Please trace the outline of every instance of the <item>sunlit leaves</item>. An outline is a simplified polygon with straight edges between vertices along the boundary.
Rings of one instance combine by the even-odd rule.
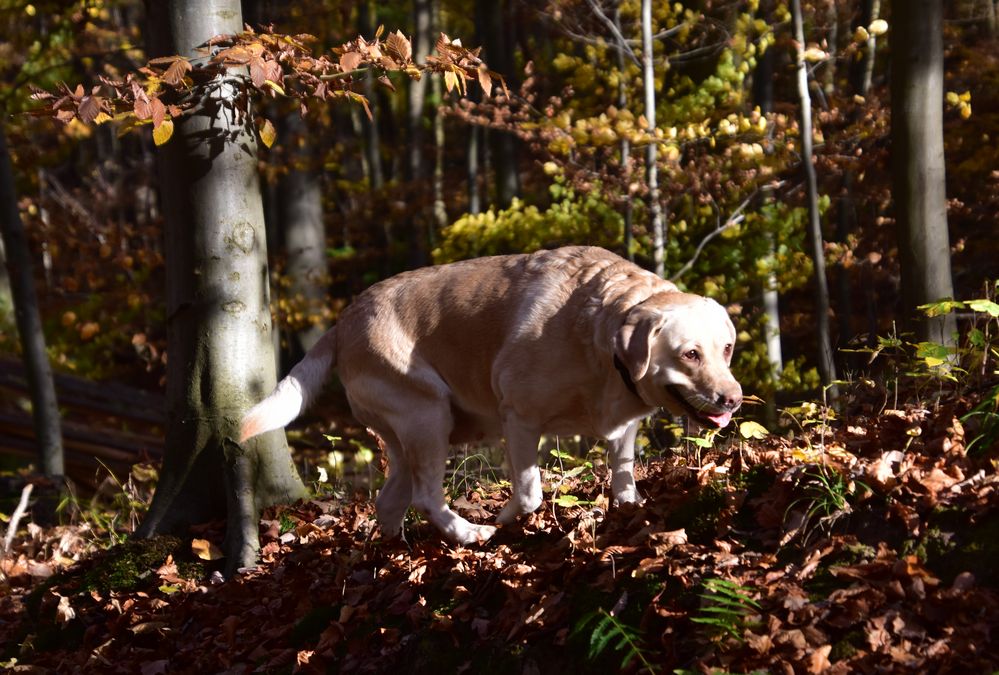
[[[276,139],[276,131],[272,122],[268,119],[259,116],[256,121],[256,125],[261,142],[268,148],[272,147]]]
[[[158,127],[153,128],[153,138],[155,145],[160,146],[169,141],[173,134],[174,128],[174,124],[172,120],[164,120]]]

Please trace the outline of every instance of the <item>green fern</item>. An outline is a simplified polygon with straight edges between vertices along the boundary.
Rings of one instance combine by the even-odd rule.
[[[624,623],[614,615],[601,608],[584,617],[573,632],[575,636],[590,631],[587,656],[590,661],[600,657],[609,650],[622,654],[621,668],[624,669],[637,660],[648,673],[655,673],[659,671],[650,662],[647,657],[648,648],[636,629]]]
[[[751,589],[728,580],[717,578],[712,578],[705,581],[704,586],[706,592],[699,595],[704,602],[699,616],[692,618],[693,622],[710,626],[717,631],[719,635],[726,635],[742,642],[742,631],[750,614],[760,609],[760,605],[749,596]]]

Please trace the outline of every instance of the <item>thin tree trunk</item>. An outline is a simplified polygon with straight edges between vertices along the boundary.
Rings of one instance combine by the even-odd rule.
[[[409,267],[424,267],[429,259],[428,251],[433,237],[432,214],[423,206],[426,202],[419,197],[427,193],[423,188],[427,172],[423,146],[427,83],[427,78],[410,79],[407,92],[408,163],[407,172],[413,190],[415,207],[412,219],[412,225],[408,230]],[[413,0],[414,31],[412,37],[413,58],[418,63],[424,62],[430,49],[432,14],[431,0]]]
[[[620,142],[620,160],[625,194],[623,218],[623,243],[625,254],[629,261],[634,261],[633,238],[633,210],[628,187],[631,181],[631,173],[630,140],[623,135]],[[624,45],[620,45],[616,52],[617,56],[618,80],[617,103],[619,110],[623,111],[628,108],[627,88],[624,79],[626,64]],[[618,30],[618,34],[622,35],[620,16],[620,3],[614,8],[613,21]]]
[[[321,177],[315,167],[317,160],[313,153],[306,122],[297,111],[286,115],[282,125],[291,166],[278,185],[279,226],[287,259],[286,273],[290,281],[289,291],[294,305],[301,306],[309,318],[309,327],[294,331],[289,340],[289,362],[297,362],[318,340],[329,326],[317,316],[326,298],[328,279],[326,252],[326,236],[323,217]]]
[[[221,82],[201,102],[198,110],[177,120],[173,138],[157,153],[166,218],[167,332],[169,356],[167,376],[168,426],[163,471],[149,512],[137,531],[137,537],[184,530],[187,526],[226,515],[227,524],[224,548],[229,572],[256,563],[259,510],[271,504],[292,501],[305,495],[304,487],[290,461],[283,432],[268,433],[241,446],[234,441],[243,412],[273,389],[276,379],[272,344],[264,219],[256,161],[256,140],[249,111],[238,111],[237,89]],[[196,55],[195,48],[215,35],[238,32],[243,27],[238,0],[175,0],[163,3],[147,2],[152,54]]]
[[[516,88],[516,82],[510,34],[514,26],[508,15],[511,5],[509,1],[497,0],[476,0],[476,28],[480,42],[484,47],[484,56],[487,63],[504,77],[511,88]],[[496,202],[500,208],[507,208],[520,191],[520,182],[517,167],[516,139],[511,133],[493,128],[488,136],[491,147],[492,161],[494,172]]]
[[[21,343],[27,379],[31,396],[34,431],[38,446],[40,467],[43,474],[60,484],[64,473],[64,462],[60,418],[51,366],[46,351],[30,252],[17,203],[16,190],[11,157],[2,120],[0,120],[0,227],[6,258],[6,267],[9,277],[17,329]]]
[[[919,339],[952,345],[957,326],[953,313],[920,322],[917,306],[953,296],[945,186],[945,162],[943,140],[943,9],[941,0],[912,0],[904,11],[893,14],[891,74],[892,156],[893,191],[901,267],[901,286],[905,324],[916,328]]]
[[[764,327],[770,379],[774,384],[774,391],[766,399],[766,417],[768,424],[772,425],[777,422],[776,387],[783,369],[778,286],[775,272],[771,271],[762,289],[764,316]],[[759,55],[753,81],[753,101],[763,115],[769,115],[773,111],[775,49],[771,46],[763,54]],[[773,0],[765,0],[760,4],[759,15],[768,23],[773,17]],[[761,189],[761,203],[765,205],[773,201],[773,189],[768,186]],[[768,255],[772,261],[776,257],[775,239],[772,233],[767,234]]]
[[[838,343],[845,346],[854,336],[852,298],[854,286],[850,267],[840,266],[837,293],[838,297],[839,337]],[[856,225],[856,208],[854,196],[856,173],[852,164],[848,164],[844,172],[843,181],[843,195],[839,204],[836,235],[836,241],[845,244]],[[870,86],[875,59],[876,37],[871,34],[864,45],[861,57],[851,64],[849,81],[853,94],[866,97]],[[864,0],[856,22],[852,27],[854,31],[859,27],[868,27],[878,16],[881,0]],[[871,293],[864,294],[868,303],[872,302]],[[854,120],[860,115],[860,109],[855,109]]]
[[[363,92],[368,101],[372,116],[371,120],[365,115],[359,114],[365,138],[366,165],[370,190],[377,193],[384,187],[384,172],[381,151],[381,142],[378,121],[380,109],[377,100],[374,73],[370,72],[364,77]],[[358,6],[358,29],[363,36],[371,38],[375,30],[376,11],[374,0],[361,0]],[[382,221],[386,250],[386,259],[391,261],[395,244],[390,219],[383,217]]]
[[[482,206],[479,184],[479,168],[482,128],[476,124],[468,125],[468,136],[466,148],[466,174],[468,201],[467,209],[469,214],[477,214],[481,212]]]
[[[653,141],[646,146],[646,176],[647,180],[651,230],[653,238],[653,262],[654,272],[661,277],[665,277],[664,234],[664,222],[658,182],[657,147]],[[644,113],[649,125],[650,132],[654,132],[656,125],[656,101],[653,54],[651,0],[642,0],[641,8],[643,81],[644,85]]]
[[[440,109],[443,104],[443,89],[440,77],[432,77],[432,95],[434,104],[439,108],[434,111],[434,117],[433,121],[435,156],[433,180],[433,225],[430,232],[431,236],[431,248],[436,247],[437,233],[449,224],[444,193],[445,132],[444,117]],[[432,5],[433,22],[436,27],[440,27],[440,0],[433,0]]]
[[[813,262],[816,287],[816,323],[819,355],[819,369],[823,384],[829,387],[829,394],[835,399],[838,390],[833,383],[836,377],[829,323],[829,298],[825,267],[825,258],[818,203],[817,180],[813,157],[811,104],[808,87],[808,78],[804,56],[804,34],[800,0],[792,0],[792,8],[795,37],[797,44],[796,56],[798,93],[800,98],[801,124],[801,156],[805,173],[808,208],[808,234]]]

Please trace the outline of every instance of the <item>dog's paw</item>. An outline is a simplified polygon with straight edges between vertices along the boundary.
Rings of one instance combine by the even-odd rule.
[[[470,523],[465,523],[465,527],[457,528],[454,534],[451,538],[456,544],[465,545],[482,544],[489,540],[495,534],[497,527],[486,525],[478,525]]]
[[[644,504],[645,500],[639,493],[636,487],[630,485],[630,487],[619,492],[615,493],[614,499],[613,501],[614,505],[629,504],[641,505]]]

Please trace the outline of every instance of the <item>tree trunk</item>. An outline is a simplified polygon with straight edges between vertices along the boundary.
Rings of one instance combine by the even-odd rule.
[[[891,74],[892,156],[893,185],[898,244],[900,255],[903,323],[916,329],[919,339],[949,345],[953,345],[956,323],[953,313],[927,320],[919,320],[917,306],[953,296],[946,204],[943,134],[943,9],[941,0],[913,0],[904,11],[893,14]]]
[[[302,307],[308,318],[308,328],[293,330],[289,338],[289,361],[296,364],[329,328],[325,321],[316,318],[327,298],[328,276],[326,253],[326,239],[322,202],[322,180],[315,167],[317,160],[314,156],[306,122],[297,111],[288,114],[283,120],[282,129],[290,163],[289,170],[281,179],[277,189],[278,199],[279,226],[287,259],[286,273],[290,282],[289,291],[293,305]]]
[[[665,277],[664,234],[664,222],[658,182],[657,147],[654,142],[647,145],[646,152],[646,176],[647,180],[651,230],[653,239],[653,260],[654,272],[661,277]],[[653,54],[651,0],[642,0],[641,9],[642,39],[642,55],[644,90],[644,113],[649,125],[650,132],[654,132],[656,125],[656,101]]]
[[[468,125],[468,136],[466,148],[466,175],[468,202],[467,211],[471,214],[479,214],[482,210],[482,204],[479,185],[481,140],[483,135],[483,129],[477,124]]]
[[[437,233],[449,224],[444,193],[445,141],[445,132],[444,117],[439,107],[443,105],[443,89],[441,77],[432,77],[432,95],[434,104],[438,107],[434,112],[433,124],[435,156],[433,180],[433,224],[431,228],[431,250],[436,246]],[[440,0],[433,0],[433,22],[436,27],[440,27]]]
[[[380,192],[384,186],[384,172],[381,153],[380,129],[377,123],[379,112],[375,88],[376,84],[373,71],[364,76],[363,93],[369,102],[372,118],[359,113],[358,117],[361,121],[365,139],[366,166],[368,173],[368,183],[371,191]],[[361,0],[358,6],[358,30],[364,36],[371,39],[375,30],[376,9],[373,0]],[[385,217],[382,221],[386,250],[386,260],[390,261],[393,257],[395,245],[390,220]]]
[[[510,3],[499,0],[476,0],[476,28],[480,44],[484,46],[484,59],[491,68],[503,75],[511,89],[516,89],[516,82],[510,32],[513,30],[513,22],[509,20]],[[494,168],[496,204],[501,208],[506,208],[520,192],[520,184],[517,164],[516,139],[511,133],[494,128],[489,135]]]
[[[805,173],[808,208],[808,235],[814,267],[816,290],[815,298],[816,322],[819,355],[819,369],[823,384],[828,387],[830,395],[835,399],[837,391],[833,383],[836,378],[836,373],[830,336],[829,315],[830,310],[823,241],[818,204],[817,180],[813,157],[811,103],[808,87],[808,78],[804,56],[804,33],[800,0],[792,0],[792,8],[795,37],[797,43],[796,56],[798,94],[800,98],[801,126],[801,156]]]
[[[783,369],[778,286],[775,272],[770,272],[762,290],[764,317],[764,327],[770,379],[774,384],[774,388],[766,398],[765,411],[768,424],[773,425],[777,422],[776,387]],[[773,111],[775,49],[771,46],[763,53],[759,55],[753,79],[753,101],[763,115],[768,115]],[[760,4],[759,15],[768,23],[773,17],[773,0],[765,0]],[[773,187],[767,186],[761,190],[761,203],[765,205],[773,201]],[[768,255],[772,260],[776,258],[776,250],[775,239],[772,233],[767,233]]]
[[[432,216],[424,206],[425,202],[420,196],[426,194],[423,187],[427,172],[423,149],[427,78],[409,80],[407,115],[408,139],[407,143],[408,157],[407,173],[413,190],[415,207],[412,218],[412,226],[409,230],[409,267],[426,266],[429,259],[428,251],[433,235]],[[430,49],[432,14],[431,0],[413,0],[414,29],[412,39],[413,60],[418,63],[424,62]]]
[[[256,140],[249,111],[236,109],[240,104],[235,85],[221,82],[204,94],[197,111],[176,120],[174,136],[158,153],[162,199],[166,214],[167,333],[169,356],[167,375],[168,426],[163,468],[151,508],[135,535],[148,537],[159,533],[182,531],[189,525],[225,516],[228,524],[224,546],[228,572],[256,563],[259,511],[269,505],[304,497],[304,486],[291,464],[283,432],[268,433],[241,446],[235,442],[242,414],[275,387],[276,380],[272,345],[265,230],[257,166]],[[239,0],[175,0],[163,3],[147,2],[151,55],[176,54],[196,56],[195,48],[215,35],[241,31],[242,23]]]
[[[633,237],[633,210],[628,187],[630,183],[631,172],[630,141],[626,136],[622,136],[620,143],[620,157],[623,186],[624,184],[623,244],[626,257],[630,261],[634,262]],[[628,107],[627,87],[624,79],[626,71],[625,45],[620,45],[616,51],[617,61],[617,67],[619,72],[617,98],[618,109],[624,112]],[[614,9],[613,20],[618,30],[618,34],[622,36],[620,16],[620,2]]]
[[[47,356],[30,253],[17,203],[16,190],[11,157],[2,120],[0,120],[0,231],[6,256],[6,267],[10,282],[16,325],[22,348],[26,375],[31,395],[33,425],[39,453],[40,468],[43,474],[59,485],[64,474],[64,462],[60,418],[51,366]]]
[[[856,207],[854,197],[856,174],[853,165],[849,164],[844,171],[843,182],[843,194],[839,204],[836,235],[837,241],[845,244],[856,225]],[[854,286],[850,267],[840,266],[838,290],[839,344],[845,345],[854,337],[852,297]],[[876,52],[876,36],[870,35],[864,46],[860,58],[853,61],[850,70],[850,84],[853,94],[866,97],[870,88]],[[851,27],[854,31],[859,27],[868,27],[878,16],[880,9],[880,0],[864,0],[855,24]],[[873,301],[872,294],[868,293],[864,295],[869,306]],[[856,121],[862,109],[856,108],[853,114]],[[876,336],[872,334],[867,338],[872,345]]]

